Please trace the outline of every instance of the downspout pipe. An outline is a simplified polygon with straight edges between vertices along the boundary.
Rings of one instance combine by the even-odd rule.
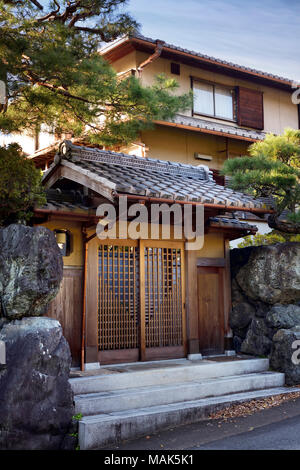
[[[165,44],[165,42],[160,40],[156,40],[156,45],[154,53],[148,57],[145,61],[140,64],[137,69],[139,79],[141,77],[143,69],[148,65],[154,61],[159,57],[160,57],[162,51]]]

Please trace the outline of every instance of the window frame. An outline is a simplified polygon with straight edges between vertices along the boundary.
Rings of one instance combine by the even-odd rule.
[[[191,76],[191,89],[194,93],[194,83],[200,83],[212,86],[213,88],[213,100],[214,114],[210,114],[200,113],[196,112],[194,106],[194,98],[192,105],[192,116],[202,116],[209,117],[215,119],[236,123],[238,122],[237,115],[237,94],[235,86],[225,85],[221,83],[214,82]],[[227,89],[232,91],[232,97],[233,95],[232,104],[233,119],[222,117],[216,114],[216,108],[215,91],[216,87]]]

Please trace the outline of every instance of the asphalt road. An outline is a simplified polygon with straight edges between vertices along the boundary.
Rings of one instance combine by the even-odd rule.
[[[300,450],[300,416],[296,416],[279,422],[272,423],[250,431],[235,435],[202,445],[189,449],[192,450]]]
[[[123,451],[130,450],[249,450],[300,450],[300,398],[282,404],[282,405],[257,412],[250,416],[234,418],[226,421],[218,420],[204,421],[167,430],[154,435],[148,436],[131,441],[125,441],[118,446],[114,446],[109,448]]]

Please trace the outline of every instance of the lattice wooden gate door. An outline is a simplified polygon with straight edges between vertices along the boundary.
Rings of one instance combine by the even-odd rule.
[[[100,355],[100,364],[182,357],[185,355],[185,333],[184,290],[184,252],[182,244],[175,242],[119,240],[111,243],[99,245],[98,254],[98,343]]]

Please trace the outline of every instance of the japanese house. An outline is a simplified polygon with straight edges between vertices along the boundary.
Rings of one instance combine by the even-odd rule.
[[[145,85],[151,85],[156,75],[162,73],[177,80],[179,85],[178,93],[194,90],[193,108],[175,116],[173,120],[156,122],[153,130],[143,131],[132,145],[109,150],[86,148],[84,139],[72,139],[71,135],[63,137],[73,141],[62,145],[60,140],[43,149],[36,138],[35,151],[30,156],[39,168],[47,171],[43,179],[49,193],[47,206],[36,211],[36,223],[42,223],[54,230],[64,253],[64,280],[60,293],[51,306],[51,314],[61,320],[71,346],[74,363],[105,363],[181,357],[190,354],[214,354],[230,348],[228,317],[230,306],[229,242],[257,231],[255,224],[262,228],[267,210],[263,205],[229,189],[219,172],[225,160],[247,154],[249,145],[264,139],[267,132],[279,134],[289,127],[299,130],[299,106],[292,103],[293,81],[285,78],[194,52],[160,41],[134,34],[117,40],[103,48],[100,53],[114,67],[120,79],[134,73]],[[96,207],[106,200],[118,207],[119,195],[127,195],[129,205],[142,200],[147,208],[159,202],[187,204],[193,206],[193,215],[197,204],[205,205],[205,245],[198,251],[185,251],[186,239],[153,240],[118,239],[101,242],[95,234],[97,224]]]
[[[54,231],[64,256],[64,278],[59,294],[52,303],[49,314],[60,321],[71,347],[74,365],[84,360],[84,364],[103,364],[185,357],[189,354],[216,354],[230,348],[230,329],[228,323],[230,296],[229,240],[257,232],[256,227],[234,218],[234,211],[241,210],[260,215],[269,211],[263,205],[247,196],[217,184],[207,167],[166,161],[78,146],[66,141],[60,145],[53,163],[44,176],[48,199],[47,206],[35,210],[35,222],[46,226]],[[204,243],[201,249],[188,251],[184,234],[179,239],[175,232],[174,219],[168,239],[162,238],[163,218],[158,219],[158,236],[154,239],[145,237],[139,239],[121,238],[119,229],[113,239],[99,239],[96,232],[100,218],[97,208],[100,204],[111,203],[120,221],[118,202],[122,195],[127,197],[128,208],[138,202],[150,209],[153,204],[190,206],[194,219],[197,205],[204,209]]]

